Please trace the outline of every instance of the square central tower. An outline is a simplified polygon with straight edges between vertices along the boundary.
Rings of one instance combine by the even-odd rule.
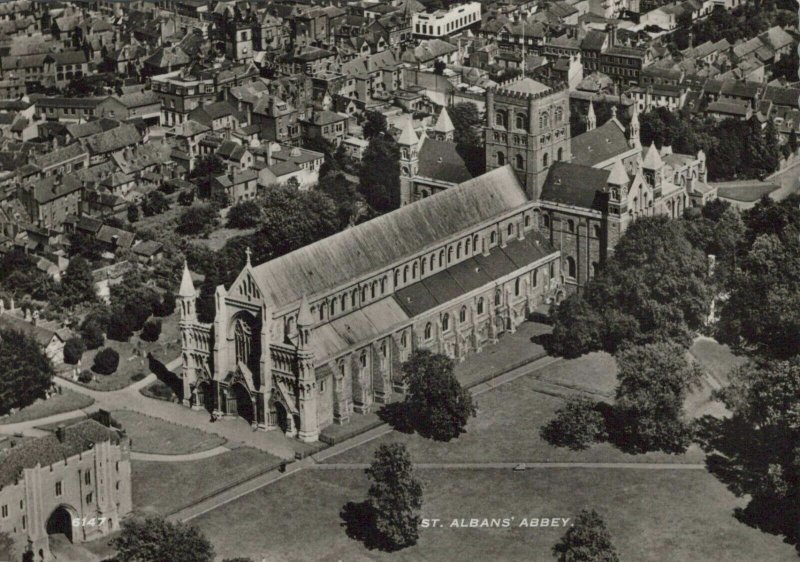
[[[503,83],[486,91],[486,102],[487,124],[485,134],[485,154],[487,171],[510,164],[532,200],[538,200],[550,166],[554,162],[571,160],[569,93],[566,86],[549,86],[527,77]]]

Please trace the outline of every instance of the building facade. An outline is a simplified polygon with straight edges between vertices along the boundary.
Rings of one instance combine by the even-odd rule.
[[[551,87],[526,77],[501,84],[498,88],[486,90],[487,127],[485,133],[485,154],[486,170],[492,170],[510,163],[530,199],[537,200],[551,165],[555,162],[571,160],[569,92],[565,86]]]
[[[428,348],[460,360],[493,342],[501,331],[513,331],[533,310],[561,297],[560,253],[538,232],[537,204],[529,200],[511,168],[506,166],[256,267],[248,263],[230,287],[218,286],[215,293],[216,311],[213,323],[198,322],[195,306],[196,294],[189,271],[185,270],[179,294],[181,318],[183,396],[185,405],[208,409],[223,417],[243,417],[256,429],[281,431],[305,441],[316,441],[322,429],[334,423],[345,423],[355,414],[368,413],[374,405],[387,402],[392,392],[403,389],[400,367],[414,349]]]
[[[47,562],[55,559],[50,550],[50,535],[64,535],[70,542],[79,543],[98,539],[120,528],[120,519],[132,510],[130,452],[129,441],[103,425],[93,420],[88,420],[66,427],[59,427],[53,434],[0,451],[0,530],[10,536],[18,553],[32,552],[35,560]],[[76,519],[86,524],[74,525]]]

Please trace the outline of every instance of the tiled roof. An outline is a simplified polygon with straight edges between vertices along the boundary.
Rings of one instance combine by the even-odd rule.
[[[459,184],[472,179],[472,175],[469,171],[464,161],[458,153],[455,143],[425,138],[419,152],[419,164],[417,176],[455,184]]]
[[[94,154],[103,154],[117,150],[140,143],[142,138],[139,132],[135,126],[130,124],[124,124],[119,127],[88,137],[85,141],[88,148]]]
[[[527,203],[527,198],[511,168],[507,166],[489,172],[457,187],[446,190],[304,247],[288,254],[255,267],[254,273],[265,293],[264,297],[278,307],[298,302],[303,295],[315,295],[388,266],[445,238]]]
[[[40,347],[45,347],[52,341],[53,337],[57,336],[56,332],[39,325],[34,325],[33,323],[8,313],[0,314],[0,328],[20,332],[34,339]]]
[[[626,134],[619,122],[611,118],[601,126],[572,138],[572,155],[574,161],[590,166],[595,165],[627,152],[630,148]]]
[[[118,434],[93,420],[86,420],[64,428],[64,440],[60,442],[55,434],[35,439],[24,441],[17,446],[0,451],[0,487],[14,483],[26,468],[33,468],[37,465],[47,466],[74,456],[89,449],[93,446],[104,441],[119,442]]]
[[[607,187],[610,173],[608,170],[599,169],[583,165],[564,162],[556,162],[551,167],[542,189],[541,200],[550,202],[595,210],[602,210],[601,204],[602,200],[599,192]]]

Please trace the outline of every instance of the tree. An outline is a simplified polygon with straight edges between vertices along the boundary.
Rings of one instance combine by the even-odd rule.
[[[698,382],[701,374],[698,366],[688,364],[683,347],[672,343],[657,343],[636,347],[629,347],[616,355],[619,370],[614,409],[614,425],[611,438],[623,449],[631,452],[642,453],[659,450],[669,453],[683,453],[692,439],[691,427],[685,416],[683,405],[690,387]]]
[[[688,240],[683,221],[661,216],[639,218],[630,225],[600,272],[587,283],[582,297],[594,314],[580,301],[581,297],[567,299],[553,310],[554,331],[548,346],[554,350],[564,350],[572,354],[598,349],[613,352],[625,343],[642,344],[656,341],[675,340],[689,347],[694,331],[704,325],[711,301],[712,288],[708,278],[708,265],[706,256]],[[574,316],[588,319],[587,326],[577,326]],[[580,345],[569,341],[572,336],[571,329],[577,333]]]
[[[423,348],[414,352],[402,367],[404,381],[408,387],[405,403],[410,419],[415,425],[417,430],[421,435],[439,440],[447,441],[456,437],[462,433],[470,416],[474,416],[476,412],[471,395],[468,390],[463,388],[454,374],[454,362],[444,354],[435,354]]]
[[[76,337],[74,338],[70,338],[65,344],[63,352],[64,360],[66,363],[75,365],[79,362],[86,349],[86,345],[82,339]]]
[[[88,261],[80,257],[74,257],[69,263],[62,279],[60,290],[62,304],[67,307],[79,304],[94,302],[97,298],[95,288],[91,267]]]
[[[596,402],[585,396],[577,395],[568,397],[564,405],[557,410],[554,418],[541,429],[541,435],[548,442],[557,446],[564,446],[574,450],[581,450],[586,449],[592,444],[606,439],[605,420]]]
[[[559,562],[618,562],[619,560],[616,550],[611,542],[611,538],[604,521],[596,511],[581,510],[575,520],[574,524],[553,548],[553,553]]]
[[[110,339],[121,342],[128,341],[134,331],[131,325],[131,320],[127,315],[124,307],[115,307],[113,314],[108,318],[106,328],[106,336]]]
[[[483,121],[476,105],[470,102],[460,102],[446,109],[454,126],[454,137],[457,151],[464,161],[472,175],[476,177],[485,171],[485,156],[482,129]]]
[[[178,201],[180,205],[185,206],[189,206],[193,203],[195,195],[195,191],[192,189],[188,189],[181,192],[178,196]]]
[[[104,245],[94,236],[78,231],[69,236],[70,246],[70,250],[73,255],[81,257],[90,262],[96,262],[102,259],[105,249]]]
[[[157,341],[161,333],[162,328],[162,324],[160,320],[156,319],[150,319],[145,322],[140,336],[142,340],[149,342],[153,342]]]
[[[716,335],[722,342],[757,353],[778,358],[787,358],[800,353],[800,246],[797,239],[800,230],[792,227],[786,230],[793,235],[763,234],[757,237],[746,256],[739,260],[740,268],[731,283],[731,292],[721,311]]]
[[[749,496],[749,504],[744,508],[737,508],[736,515],[738,519],[772,534],[781,534],[800,552],[800,424],[798,416],[800,409],[800,356],[786,360],[756,359],[733,371],[730,376],[730,384],[715,392],[712,397],[722,401],[732,414],[724,418],[705,417],[701,420],[697,441],[708,454],[707,465],[712,473],[738,496]]]
[[[369,140],[379,136],[384,136],[387,132],[387,121],[385,116],[381,113],[377,111],[367,111],[365,114],[365,121],[362,127],[363,135],[365,139]]]
[[[23,408],[44,397],[52,384],[52,380],[54,373],[53,367],[49,359],[34,339],[18,331],[0,329],[0,363],[4,366],[0,371],[0,415],[5,415],[12,409]]]
[[[602,315],[592,307],[580,293],[572,293],[559,305],[555,305],[551,314],[553,321],[552,337],[547,341],[548,352],[568,358],[574,358],[591,351],[602,347],[604,325]]]
[[[227,227],[243,229],[255,227],[259,225],[261,217],[261,207],[254,201],[243,201],[231,207],[228,212],[227,217]]]
[[[86,349],[96,349],[104,343],[104,326],[97,319],[87,318],[82,324],[80,328],[81,339],[83,340]]]
[[[109,375],[113,373],[117,370],[119,363],[119,354],[113,348],[107,347],[97,353],[94,359],[93,371],[99,374]]]
[[[127,219],[129,223],[136,223],[139,219],[139,208],[134,204],[130,204],[127,210]]]
[[[318,189],[326,194],[337,204],[339,220],[339,229],[344,228],[350,224],[354,217],[360,204],[363,203],[363,197],[359,194],[355,185],[349,181],[344,173],[338,170],[333,170],[326,175],[320,174],[320,180],[318,184]]]
[[[778,167],[780,159],[780,153],[777,132],[773,123],[770,119],[762,132],[761,123],[753,117],[749,122],[745,139],[745,148],[743,156],[744,170],[748,177],[764,177],[775,171]]]
[[[15,545],[13,540],[9,534],[5,532],[0,532],[0,559],[7,560],[19,560],[20,558],[16,553]]]
[[[184,562],[214,562],[214,550],[212,545],[204,535],[195,527],[178,522],[173,523],[157,517],[149,517],[144,519],[129,519],[122,521],[122,533],[112,541],[117,552],[116,559],[120,562],[151,562],[173,560]]]
[[[210,231],[215,227],[218,221],[218,212],[211,204],[197,204],[190,207],[181,214],[178,221],[177,232],[186,235],[192,235]]]
[[[364,153],[359,175],[359,191],[371,207],[377,211],[383,213],[399,208],[400,190],[399,146],[391,139],[378,136],[373,137]]]
[[[141,205],[142,213],[147,217],[156,215],[164,212],[169,209],[169,203],[164,194],[160,191],[155,190],[146,195]]]
[[[153,312],[157,317],[165,317],[171,315],[174,311],[176,307],[176,297],[173,291],[166,291],[162,296],[161,300],[155,308]]]
[[[371,466],[365,471],[371,482],[368,494],[368,503],[372,510],[375,528],[383,539],[387,550],[396,550],[415,544],[418,538],[418,529],[420,522],[419,511],[422,505],[423,485],[415,478],[409,453],[401,443],[379,446]]]

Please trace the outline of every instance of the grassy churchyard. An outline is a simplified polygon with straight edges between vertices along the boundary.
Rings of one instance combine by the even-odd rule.
[[[198,429],[168,422],[161,419],[126,410],[118,410],[111,413],[112,417],[119,422],[132,441],[131,450],[137,452],[170,455],[190,454],[208,450],[225,444],[226,440],[222,437],[215,434],[207,433]]]
[[[49,399],[41,399],[36,401],[32,404],[13,413],[0,418],[0,424],[7,424],[25,422],[71,411],[90,407],[96,401],[92,398],[84,395],[67,389],[61,388],[60,393],[54,394]]]

